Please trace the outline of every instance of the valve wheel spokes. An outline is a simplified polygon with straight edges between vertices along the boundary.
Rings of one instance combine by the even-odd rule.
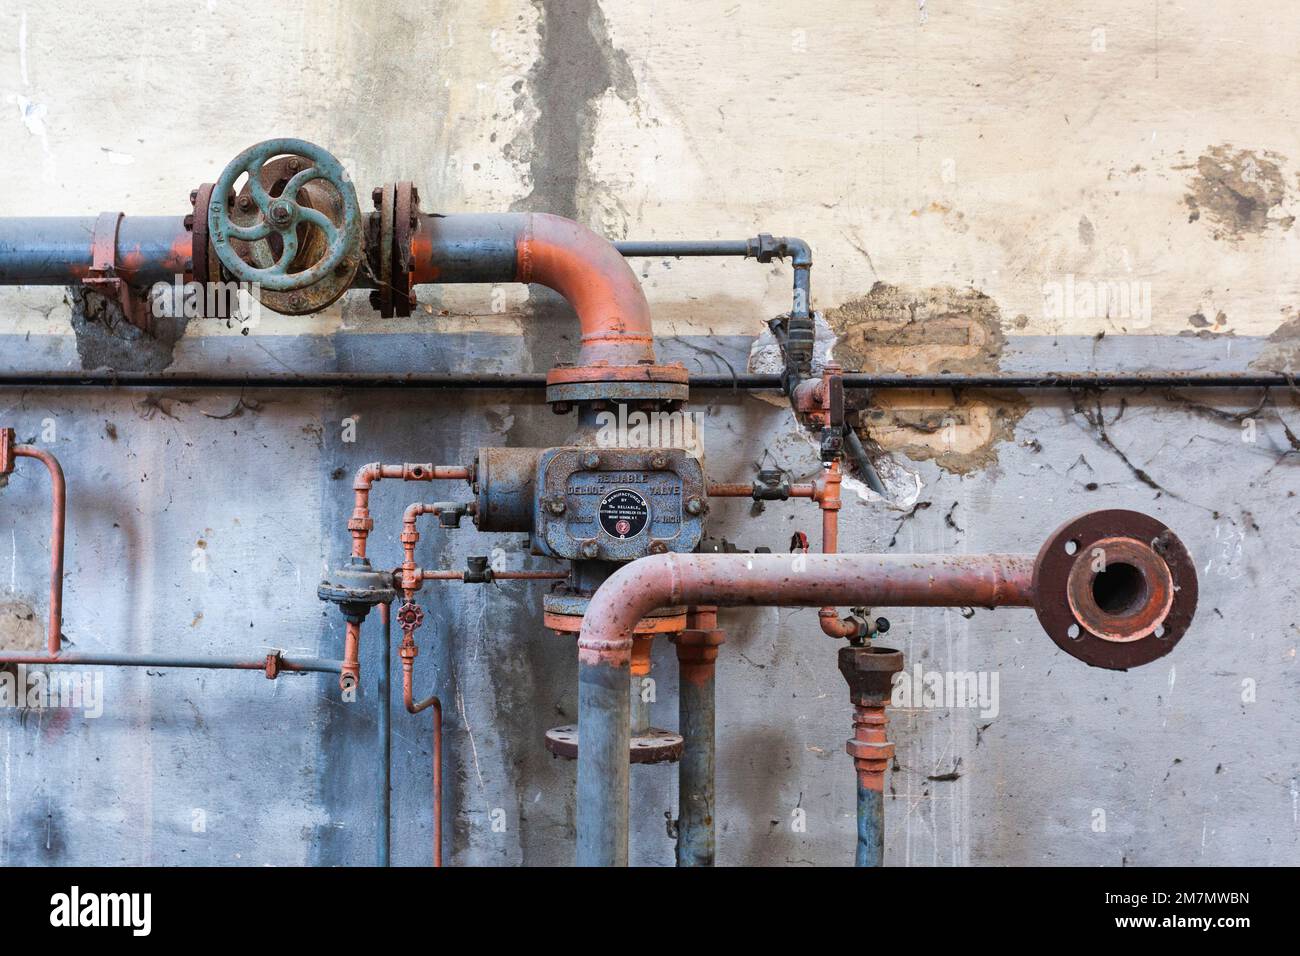
[[[337,160],[326,151],[306,141],[286,138],[264,141],[244,151],[227,165],[215,187],[209,210],[209,231],[213,248],[225,269],[237,280],[257,283],[274,293],[305,289],[331,277],[338,270],[355,268],[360,246],[360,213],[351,181]],[[292,174],[278,195],[271,195],[262,179],[263,168],[280,156],[299,157],[310,165]],[[314,180],[324,180],[339,197],[338,221],[299,199],[300,190]],[[296,272],[289,271],[302,246],[299,227],[305,224],[318,230],[323,238],[324,251],[315,262]],[[232,222],[229,207],[235,182],[245,174],[248,178],[247,194],[257,208],[256,220],[250,223]],[[231,242],[251,243],[267,240],[274,234],[281,238],[282,250],[265,265],[249,262]]]

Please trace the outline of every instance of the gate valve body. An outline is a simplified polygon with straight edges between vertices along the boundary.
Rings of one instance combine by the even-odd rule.
[[[259,301],[273,310],[288,314],[305,314],[325,308],[351,286],[361,260],[361,216],[352,182],[340,162],[323,148],[299,139],[283,138],[264,141],[243,151],[226,166],[210,194],[206,215],[210,244],[226,273],[238,281],[254,284]],[[238,195],[234,195],[235,184],[244,177],[248,179]]]

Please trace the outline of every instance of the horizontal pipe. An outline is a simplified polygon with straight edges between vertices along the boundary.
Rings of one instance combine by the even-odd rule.
[[[677,241],[613,241],[614,248],[622,255],[629,258],[684,257],[745,257],[750,255],[750,240],[721,240]]]
[[[89,275],[93,264],[92,244],[97,216],[76,217],[0,217],[0,285],[66,285],[78,283]],[[192,271],[192,235],[181,216],[123,216],[118,227],[115,261],[117,274],[139,290],[159,282],[173,282],[176,276],[185,276]]]
[[[621,568],[598,588],[585,615],[579,640],[580,656],[594,662],[606,655],[630,651],[633,627],[645,616],[659,607],[688,605],[814,607],[827,605],[885,607],[921,606],[1032,607],[1033,555],[745,554],[668,554],[642,558]]]
[[[497,214],[424,215],[411,240],[413,281],[417,283],[486,282],[519,282],[542,284],[563,296],[576,311],[582,331],[577,366],[633,366],[655,363],[650,310],[636,275],[611,243],[578,222],[549,214],[505,213]]]
[[[584,866],[626,865],[628,848],[628,754],[630,746],[629,702],[626,690],[635,625],[645,616],[660,607],[684,605],[814,607],[828,605],[887,607],[912,606],[1032,606],[1032,555],[735,554],[668,554],[642,558],[619,569],[597,589],[584,616],[579,639],[579,737],[582,742],[577,774],[577,863]]]
[[[417,373],[320,372],[311,374],[269,373],[247,375],[203,372],[184,373],[39,371],[0,373],[0,388],[16,387],[102,388],[305,389],[537,390],[546,388],[546,375],[525,373]],[[1007,374],[919,376],[848,373],[843,376],[845,387],[855,389],[923,390],[940,389],[1003,389],[1034,390],[1112,388],[1228,388],[1295,387],[1295,377],[1282,373],[1204,373],[1178,371],[1151,373],[1058,372],[1037,374]],[[782,386],[779,374],[691,375],[690,388],[746,391],[775,390]]]
[[[267,658],[253,659],[234,657],[204,657],[140,654],[68,652],[57,655],[37,654],[14,651],[0,651],[0,664],[154,667],[243,670],[266,672]],[[276,670],[299,673],[341,673],[343,661],[318,658],[297,658],[279,657]]]

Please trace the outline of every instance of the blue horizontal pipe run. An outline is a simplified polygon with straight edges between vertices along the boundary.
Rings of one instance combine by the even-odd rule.
[[[0,217],[0,285],[66,285],[78,282],[87,275],[92,265],[92,243],[97,216],[77,217]],[[168,282],[190,270],[188,233],[181,216],[123,216],[117,231],[117,261],[119,274],[140,290],[159,282]]]

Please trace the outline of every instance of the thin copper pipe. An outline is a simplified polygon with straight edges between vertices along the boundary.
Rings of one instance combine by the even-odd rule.
[[[740,483],[708,483],[706,491],[708,497],[753,498],[753,485]],[[811,483],[792,484],[787,495],[791,498],[815,498],[815,485]]]
[[[374,525],[369,509],[369,494],[374,483],[386,478],[408,481],[461,480],[471,480],[471,469],[463,466],[441,466],[426,463],[383,464],[377,462],[364,465],[357,472],[354,481],[354,510],[348,522],[348,529],[352,536],[352,556],[365,558],[367,538]]]
[[[414,659],[418,654],[418,648],[414,643],[411,633],[406,632],[399,648],[403,669],[403,702],[408,713],[413,715],[429,708],[433,708],[433,814],[434,818],[433,863],[435,867],[442,867],[442,739],[443,717],[440,699],[435,695],[417,703],[414,699],[413,688],[413,671]],[[381,605],[381,612],[387,620],[388,605]]]
[[[840,492],[842,477],[839,460],[831,462],[825,469],[818,485],[818,492],[815,497],[822,511],[822,554],[835,554],[838,550],[838,517],[842,502]],[[826,635],[839,639],[846,639],[858,635],[859,623],[851,618],[841,619],[835,607],[827,606],[819,609],[818,615],[821,628]]]
[[[47,650],[51,656],[57,656],[61,648],[61,629],[66,512],[66,484],[63,471],[57,459],[50,453],[31,445],[15,445],[12,450],[14,457],[27,457],[41,461],[49,472],[52,485],[52,518],[50,571],[51,575],[47,632]]]

